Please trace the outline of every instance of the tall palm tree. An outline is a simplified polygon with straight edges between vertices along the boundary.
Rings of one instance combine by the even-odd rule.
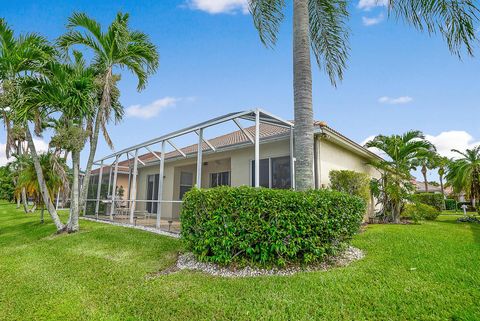
[[[436,157],[434,158],[435,168],[437,168],[438,173],[440,182],[440,186],[442,195],[446,198],[445,193],[444,184],[444,180],[445,174],[449,164],[450,164],[450,159],[446,157],[436,154]]]
[[[409,131],[402,135],[393,135],[389,136],[379,135],[364,145],[369,148],[375,147],[380,150],[386,155],[385,160],[371,162],[371,164],[382,172],[384,190],[385,194],[384,198],[391,206],[391,214],[393,222],[399,222],[401,212],[406,195],[409,191],[408,185],[411,178],[410,171],[414,169],[418,163],[418,157],[422,155],[433,151],[434,147],[425,137],[420,131]]]
[[[35,34],[21,35],[16,38],[13,31],[4,19],[0,17],[0,117],[3,121],[7,136],[6,143],[6,153],[7,159],[13,152],[19,155],[24,152],[22,144],[25,140],[24,128],[18,124],[13,123],[11,117],[11,101],[15,99],[14,82],[20,77],[26,73],[36,70],[43,64],[46,58],[52,54],[52,49],[44,38]],[[28,207],[25,190],[21,190],[21,195],[24,211],[28,212]]]
[[[51,146],[71,153],[72,157],[73,175],[70,215],[67,227],[68,232],[78,232],[79,200],[79,177],[80,153],[84,148],[88,133],[85,129],[85,124],[90,123],[93,116],[98,90],[95,81],[96,72],[94,68],[87,66],[83,57],[79,52],[73,51],[73,62],[64,64],[53,61],[49,63],[43,68],[42,77],[35,77],[29,85],[36,88],[28,98],[28,103],[22,104],[27,107],[42,108],[42,114],[46,117],[59,112],[59,119],[54,121],[55,133],[51,141]]]
[[[48,42],[45,38],[35,34],[31,34],[15,38],[13,31],[2,18],[0,21],[0,54],[2,58],[0,61],[0,79],[2,82],[2,90],[9,98],[6,104],[2,106],[3,119],[7,129],[12,128],[11,123],[23,129],[29,152],[32,158],[37,174],[42,199],[58,231],[62,231],[64,227],[51,201],[41,166],[38,154],[35,147],[28,122],[35,120],[36,128],[36,132],[40,132],[41,128],[41,113],[27,113],[34,118],[17,118],[16,114],[22,106],[24,91],[20,85],[23,81],[25,76],[37,73],[54,55],[55,50]]]
[[[466,192],[470,197],[472,206],[476,206],[476,201],[480,196],[480,145],[471,149],[467,149],[463,152],[453,149],[453,151],[459,154],[461,158],[451,161],[448,165],[448,172],[446,176],[448,182],[449,182],[456,192]]]
[[[66,51],[74,45],[82,45],[92,50],[94,54],[94,65],[99,73],[100,88],[101,95],[98,108],[96,112],[92,133],[90,139],[90,150],[81,192],[82,208],[87,197],[92,167],[98,142],[98,136],[101,128],[108,145],[113,146],[105,128],[113,113],[117,121],[122,118],[123,110],[116,100],[118,93],[115,85],[118,78],[114,74],[114,68],[129,69],[138,79],[137,90],[142,90],[146,85],[148,77],[157,70],[159,57],[156,47],[149,39],[147,35],[139,31],[129,29],[129,15],[119,13],[106,31],[102,31],[100,24],[83,13],[74,13],[70,18],[67,26],[69,31],[58,39],[58,45]]]
[[[425,192],[429,193],[428,187],[427,172],[432,169],[436,167],[435,158],[437,154],[436,153],[436,148],[432,145],[431,149],[418,153],[418,154],[414,163],[414,166],[419,167],[421,171],[424,181]]]
[[[335,86],[338,80],[342,80],[349,52],[349,31],[347,24],[349,17],[349,6],[347,0],[293,0],[293,74],[295,135],[296,175],[296,188],[301,190],[313,188],[313,138],[312,77],[310,54],[310,49],[314,53],[318,66],[326,72],[331,82]],[[466,47],[468,54],[472,55],[476,29],[475,25],[478,21],[478,11],[473,0],[420,0],[400,1],[388,0],[388,7],[389,13],[420,31],[427,30],[429,34],[440,33],[446,41],[451,52],[459,56],[462,46]],[[259,33],[260,39],[264,45],[269,46],[275,45],[281,22],[284,18],[285,0],[249,0],[249,8],[252,15],[254,24]]]

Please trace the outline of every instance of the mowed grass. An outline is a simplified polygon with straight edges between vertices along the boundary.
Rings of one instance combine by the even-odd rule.
[[[354,239],[353,244],[366,252],[366,258],[347,267],[324,272],[303,273],[287,277],[270,277],[231,279],[210,276],[197,272],[184,271],[152,278],[146,277],[173,264],[177,253],[183,250],[181,241],[140,231],[91,222],[81,221],[82,232],[74,235],[53,235],[54,229],[49,220],[43,225],[39,223],[38,215],[25,214],[11,205],[0,205],[0,320],[251,320],[255,319],[278,320],[480,320],[480,224],[455,223],[456,215],[440,216],[438,220],[417,225],[372,225]]]

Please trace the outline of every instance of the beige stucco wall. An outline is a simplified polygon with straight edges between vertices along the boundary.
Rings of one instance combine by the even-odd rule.
[[[330,183],[329,174],[331,170],[351,170],[367,174],[373,177],[379,177],[379,172],[377,171],[371,166],[367,164],[368,160],[366,157],[362,157],[347,148],[342,146],[327,139],[318,137],[316,138],[317,144],[317,157],[318,161],[317,176],[318,185],[320,188],[324,188],[328,187]]]

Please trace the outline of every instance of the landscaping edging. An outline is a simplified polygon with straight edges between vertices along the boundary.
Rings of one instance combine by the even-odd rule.
[[[365,255],[361,249],[350,246],[343,252],[337,256],[329,258],[324,262],[320,264],[305,267],[297,266],[280,269],[266,269],[247,267],[239,269],[230,269],[226,267],[222,267],[216,264],[202,262],[198,261],[192,253],[180,254],[177,260],[176,267],[165,272],[161,274],[166,274],[181,270],[194,270],[203,272],[214,276],[227,277],[246,277],[269,276],[286,276],[295,274],[301,272],[326,271],[336,267],[343,267],[348,265],[352,262],[363,259]]]

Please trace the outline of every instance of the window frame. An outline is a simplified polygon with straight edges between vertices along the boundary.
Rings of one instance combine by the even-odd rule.
[[[213,188],[221,186],[231,186],[231,171],[222,171],[220,172],[210,172],[209,175],[209,180],[210,178],[209,184],[209,188]],[[218,175],[222,175],[220,174],[227,174],[228,182],[227,184],[223,184],[214,186],[212,186],[213,180],[213,175],[217,175],[217,183],[218,181]]]
[[[288,157],[289,158],[290,170],[290,174],[292,170],[292,166],[291,159],[290,155],[281,155],[277,156],[271,156],[263,158],[260,158],[260,161],[268,159],[269,177],[268,176],[269,184],[268,188],[273,188],[272,185],[272,175],[273,177],[272,168],[272,159],[280,158],[284,158]],[[253,175],[255,174],[253,173],[254,169],[253,166],[255,159],[250,159],[249,174],[249,186],[254,187],[253,183],[254,179]],[[290,188],[292,188],[292,181],[290,177]]]

